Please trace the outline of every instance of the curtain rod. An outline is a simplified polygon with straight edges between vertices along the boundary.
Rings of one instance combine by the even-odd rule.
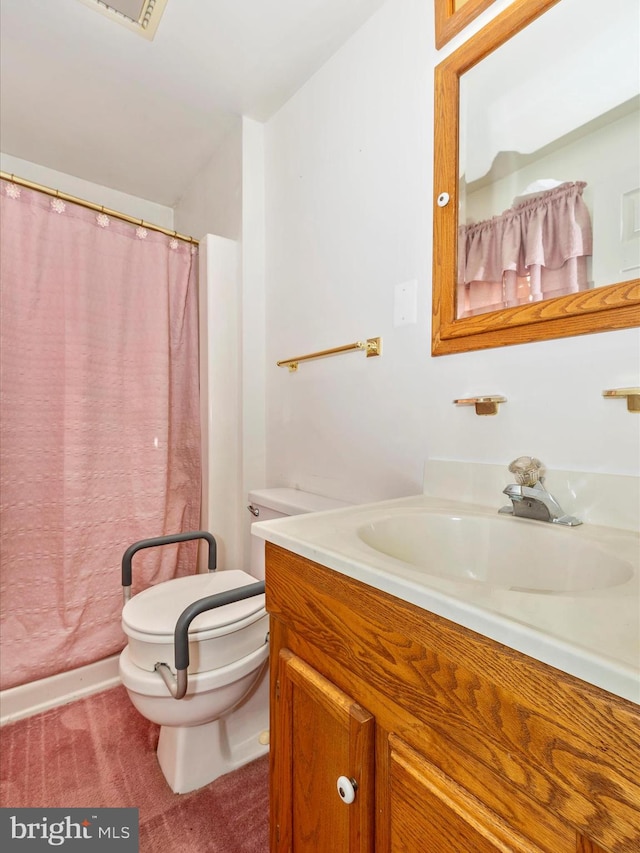
[[[135,218],[123,213],[48,187],[19,177],[13,174],[0,171],[0,178],[16,184],[84,207],[122,220],[166,235],[195,245],[199,245],[199,241],[193,238],[140,219]]]

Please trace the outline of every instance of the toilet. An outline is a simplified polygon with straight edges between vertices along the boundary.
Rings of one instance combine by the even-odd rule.
[[[264,541],[252,536],[249,572],[232,569],[195,574],[155,584],[127,601],[122,612],[122,627],[129,641],[118,659],[120,678],[134,706],[146,718],[160,726],[157,757],[168,784],[175,793],[188,793],[264,754],[268,749],[268,619],[263,593],[198,614],[188,627],[189,659],[186,695],[176,700],[155,667],[158,662],[166,663],[174,670],[174,632],[178,616],[191,604],[204,597],[264,580]],[[247,535],[253,522],[343,507],[346,503],[290,488],[272,488],[249,492]]]

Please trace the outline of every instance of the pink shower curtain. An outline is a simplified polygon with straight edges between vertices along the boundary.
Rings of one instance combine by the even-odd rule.
[[[2,251],[0,332],[1,450],[0,602],[1,686],[7,688],[104,658],[124,647],[120,616],[122,601],[120,566],[123,551],[137,539],[200,528],[200,456],[196,248],[187,243],[4,181],[0,185]],[[133,592],[153,583],[195,570],[195,544],[139,552],[133,563]]]

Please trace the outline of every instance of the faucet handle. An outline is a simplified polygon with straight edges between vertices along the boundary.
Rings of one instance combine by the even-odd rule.
[[[546,470],[542,462],[536,458],[527,456],[521,456],[511,462],[508,467],[509,471],[514,474],[516,480],[520,485],[534,487],[538,482],[543,483]]]

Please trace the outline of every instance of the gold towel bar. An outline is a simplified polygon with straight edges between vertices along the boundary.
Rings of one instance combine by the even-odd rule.
[[[346,345],[288,359],[282,360],[277,362],[277,367],[287,366],[290,372],[295,372],[298,368],[299,362],[331,356],[359,350],[365,350],[367,358],[381,355],[381,337],[370,338],[365,341],[359,341]]]

